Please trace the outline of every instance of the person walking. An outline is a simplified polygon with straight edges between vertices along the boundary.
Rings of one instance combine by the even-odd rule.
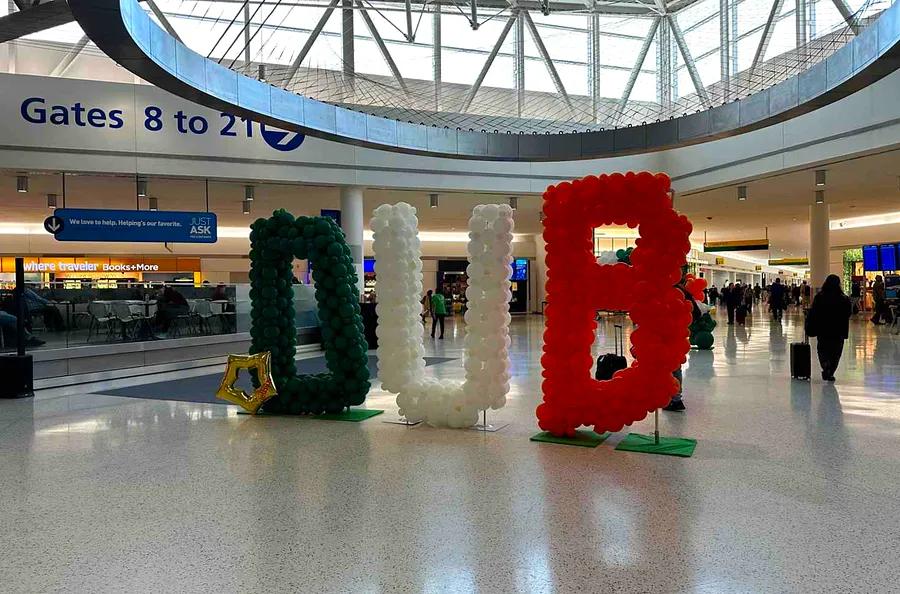
[[[809,308],[811,301],[811,285],[804,280],[801,286],[801,304],[803,308]]]
[[[785,304],[785,288],[780,278],[776,278],[769,291],[769,306],[774,320],[780,320],[782,317]]]
[[[423,324],[427,324],[427,319],[433,319],[433,312],[432,301],[433,291],[429,289],[424,297],[420,301],[423,307],[423,310],[421,314]]]
[[[823,380],[830,382],[836,381],[834,375],[841,359],[844,343],[849,334],[849,320],[852,313],[852,306],[850,300],[842,291],[839,277],[832,274],[827,277],[820,291],[815,298],[806,320],[806,334],[817,339],[817,352],[821,367]]]
[[[728,321],[728,325],[733,325],[735,318],[735,311],[742,301],[743,295],[739,285],[737,286],[733,283],[729,283],[727,290],[727,294],[725,297],[725,302],[727,310]]]
[[[748,315],[752,315],[752,311],[754,300],[754,294],[752,289],[750,285],[748,284],[745,289],[744,294],[744,304],[746,308]]]
[[[861,283],[857,280],[853,280],[851,283],[851,303],[853,307],[853,315],[859,313],[861,306],[861,300],[862,294]]]
[[[874,302],[874,314],[871,320],[876,326],[885,323],[882,319],[888,321],[885,312],[885,287],[882,275],[877,275],[872,287],[872,294]]]
[[[431,296],[432,316],[432,322],[431,337],[435,339],[436,327],[440,325],[440,334],[439,339],[444,339],[445,324],[445,320],[447,313],[446,301],[444,296],[441,291],[437,291]]]

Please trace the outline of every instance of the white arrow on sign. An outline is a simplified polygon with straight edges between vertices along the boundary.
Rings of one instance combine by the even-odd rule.
[[[57,233],[61,230],[63,226],[63,222],[61,218],[56,216],[51,216],[44,220],[44,226],[46,230],[50,233],[55,235]]]

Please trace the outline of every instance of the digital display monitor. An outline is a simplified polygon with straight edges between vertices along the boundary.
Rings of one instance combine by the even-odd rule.
[[[370,258],[366,258],[368,259],[364,259],[364,273],[375,273],[375,260]]]
[[[893,271],[897,270],[897,252],[895,244],[884,244],[879,246],[880,250],[881,264],[881,270],[886,271]]]
[[[863,248],[863,265],[865,271],[881,271],[881,267],[879,265],[879,253],[878,246],[874,245],[865,245]]]
[[[511,281],[526,281],[528,276],[528,259],[515,259],[512,264],[512,272]]]

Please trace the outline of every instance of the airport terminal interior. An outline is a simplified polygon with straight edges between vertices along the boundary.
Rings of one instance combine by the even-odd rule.
[[[900,437],[900,2],[884,0],[7,0],[0,2],[0,562],[0,592],[794,593],[897,592]]]

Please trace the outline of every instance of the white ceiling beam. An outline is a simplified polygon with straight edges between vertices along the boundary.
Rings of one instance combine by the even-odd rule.
[[[759,64],[763,61],[775,24],[777,18],[781,10],[783,4],[783,0],[774,0],[769,16],[764,26],[762,35],[751,65],[749,73],[751,78]]]
[[[460,109],[460,113],[466,113],[471,105],[492,64],[516,20],[517,16],[513,13],[508,19],[502,31],[486,60],[476,80],[470,89]]]
[[[364,6],[361,0],[356,0],[357,7],[360,9],[359,13],[363,19],[384,60],[401,89],[407,94],[410,92],[396,64],[385,43]]]
[[[48,76],[55,77],[63,76],[68,69],[77,57],[86,46],[89,40],[88,35],[83,35],[79,40],[56,65]]]
[[[284,87],[287,88],[292,82],[303,60],[305,59],[314,43],[318,38],[324,27],[340,1],[341,0],[331,0],[325,11],[322,15],[309,35],[303,47],[293,61],[286,75]]]
[[[859,27],[854,15],[845,0],[832,0],[835,6],[855,36],[859,34]]]
[[[160,23],[167,32],[178,41],[183,42],[175,30],[163,12],[159,8],[154,0],[145,0],[147,5],[160,22]]]
[[[628,80],[613,117],[613,125],[620,119],[634,86],[639,75],[649,50],[663,17],[657,17],[653,22],[645,38],[635,62],[633,66]]]
[[[558,94],[560,94],[571,111],[575,109],[561,79],[556,69],[552,59],[528,11],[523,11],[524,20],[530,31],[534,42],[543,61],[550,75]]]
[[[708,109],[712,106],[709,96],[700,76],[687,44],[673,14],[667,14],[666,18],[686,66],[696,91],[704,107]]]

